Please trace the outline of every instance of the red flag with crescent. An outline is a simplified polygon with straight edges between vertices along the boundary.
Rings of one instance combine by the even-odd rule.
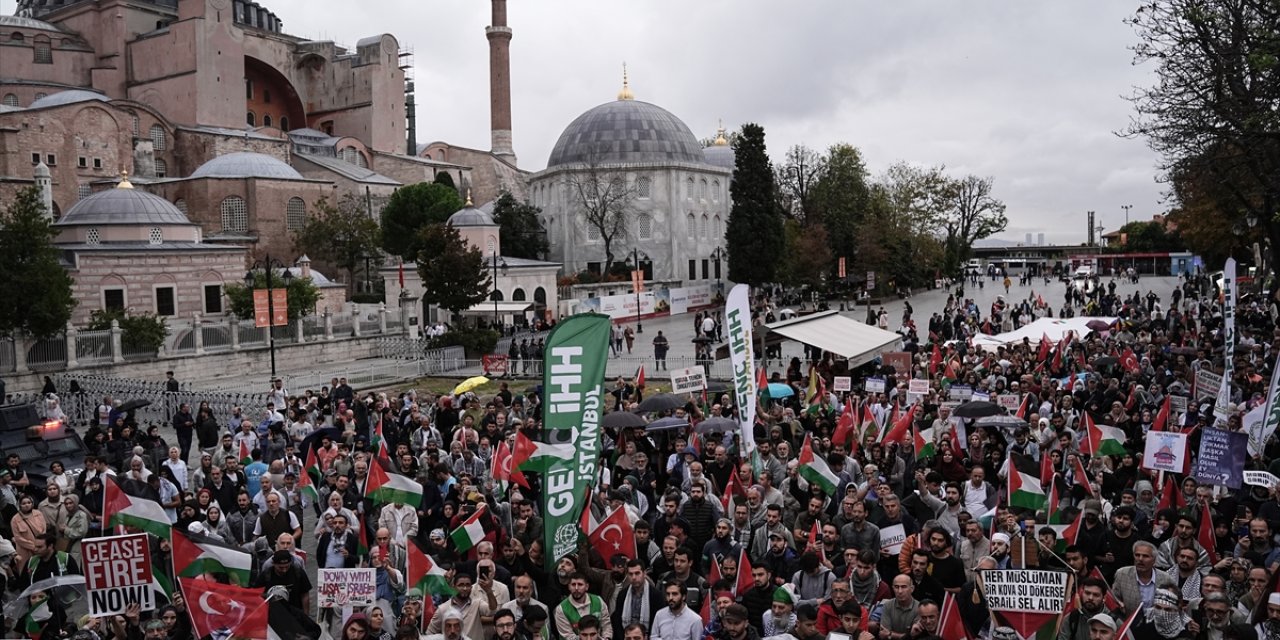
[[[180,577],[179,581],[187,604],[187,610],[196,633],[200,637],[213,635],[234,638],[267,638],[269,606],[262,598],[262,589],[252,589],[226,585],[208,580]]]
[[[625,506],[615,510],[596,526],[589,536],[589,541],[596,550],[606,561],[616,554],[621,554],[631,558],[637,557],[634,531],[628,517]]]

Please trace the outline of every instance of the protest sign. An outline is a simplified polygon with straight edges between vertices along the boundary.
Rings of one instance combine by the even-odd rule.
[[[970,401],[990,401],[990,394],[985,392],[977,391],[973,391],[970,398]]]
[[[833,379],[833,391],[838,392],[846,392],[852,389],[850,376],[835,376]]]
[[[924,396],[928,394],[929,390],[929,381],[926,379],[911,379],[909,383],[908,393],[912,395]]]
[[[1206,428],[1201,430],[1200,448],[1194,471],[1195,477],[1202,483],[1226,486],[1233,489],[1239,489],[1243,482],[1243,471],[1248,443],[1248,434],[1215,428]]]
[[[508,374],[509,370],[509,359],[507,355],[501,355],[491,354],[482,356],[482,367],[483,371],[486,376],[503,376]]]
[[[953,400],[963,401],[967,401],[971,399],[974,392],[972,386],[968,385],[957,385],[959,384],[950,386],[949,394],[949,398]]]
[[[1001,394],[997,396],[997,405],[1010,411],[1017,411],[1021,403],[1021,397],[1017,394]]]
[[[1270,438],[1274,432],[1277,422],[1269,419],[1266,410],[1272,403],[1267,403],[1258,406],[1243,416],[1242,421],[1243,432],[1248,435],[1248,454],[1253,457],[1262,455],[1265,443]]]
[[[1170,405],[1171,413],[1175,415],[1181,415],[1186,413],[1188,405],[1188,399],[1186,396],[1174,395],[1170,395]]]
[[[676,394],[698,392],[706,387],[706,378],[705,369],[700,366],[671,370],[672,393]]]
[[[864,382],[864,388],[867,393],[884,393],[886,386],[885,378],[872,377],[874,378],[867,378]]]
[[[1280,478],[1266,471],[1256,470],[1243,470],[1243,480],[1245,484],[1272,489],[1276,487],[1280,482]]]
[[[148,534],[142,533],[103,538],[87,539],[82,542],[82,555],[84,562],[86,588],[89,598],[89,614],[94,617],[101,617],[124,613],[128,605],[137,603],[141,612],[156,610],[152,584],[152,567]]]
[[[880,528],[880,539],[882,551],[891,555],[899,553],[907,537],[904,526],[901,524]]]
[[[1194,400],[1198,401],[1216,398],[1220,390],[1222,382],[1222,376],[1208,370],[1202,368],[1196,372],[1194,380]]]
[[[910,377],[911,369],[911,354],[907,352],[886,352],[881,354],[881,361],[883,366],[892,368],[898,381],[905,381]]]
[[[1066,609],[1071,588],[1070,574],[1066,572],[1030,569],[1010,569],[1006,570],[989,570],[981,572],[979,581],[989,609],[998,621],[1012,627],[1022,638],[1030,638],[1043,629],[1055,629],[1060,614]]]
[[[317,594],[320,608],[339,608],[348,606],[361,607],[373,604],[376,598],[376,586],[375,569],[371,568],[344,569],[318,569]]]
[[[1187,457],[1187,435],[1179,432],[1150,431],[1147,435],[1141,466],[1150,470],[1183,473]]]

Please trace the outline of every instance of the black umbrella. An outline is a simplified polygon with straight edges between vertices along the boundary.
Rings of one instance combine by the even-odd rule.
[[[694,338],[690,341],[696,344],[709,343],[714,343],[715,341],[714,339],[709,337],[703,336],[699,336]]]
[[[623,411],[613,411],[606,414],[602,421],[603,428],[618,429],[622,429],[632,427],[644,427],[647,423],[642,417],[634,413]]]
[[[1000,406],[990,402],[982,401],[970,401],[957,406],[952,412],[952,416],[968,418],[980,418],[1002,414],[1004,410]]]
[[[133,399],[123,403],[118,407],[118,411],[125,413],[151,405],[151,401],[144,399]]]
[[[1109,330],[1111,325],[1105,321],[1098,319],[1088,321],[1085,326],[1092,330],[1100,332]]]
[[[684,419],[672,417],[667,417],[649,423],[645,428],[646,432],[664,431],[686,427],[690,426],[688,421]]]
[[[727,418],[719,417],[713,417],[702,421],[696,425],[696,432],[700,434],[715,433],[726,433],[735,431],[739,429],[741,425],[738,421]]]
[[[1021,418],[1011,415],[995,415],[978,419],[975,424],[978,427],[994,427],[1011,431],[1023,427],[1027,427],[1028,423]]]
[[[645,399],[638,405],[638,412],[658,412],[671,410],[682,407],[686,404],[686,401],[673,394],[667,393],[660,393]]]
[[[1102,356],[1097,358],[1093,361],[1093,365],[1098,368],[1107,368],[1115,365],[1118,361],[1115,357],[1109,356]]]

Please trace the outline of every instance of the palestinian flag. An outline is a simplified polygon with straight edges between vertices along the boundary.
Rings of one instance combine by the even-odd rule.
[[[572,460],[576,455],[576,449],[571,443],[551,444],[535,441],[529,438],[521,431],[517,431],[516,440],[512,463],[513,479],[515,471],[522,470],[544,472],[547,466],[557,460]]]
[[[827,557],[825,553],[825,549],[821,539],[821,534],[819,528],[819,522],[816,518],[812,524],[808,539],[808,550],[815,550],[819,556],[819,559],[822,564],[827,564]]]
[[[1072,464],[1073,478],[1076,484],[1082,486],[1087,494],[1091,498],[1096,498],[1090,482],[1090,478],[1084,468],[1079,456],[1072,456]]]
[[[1065,518],[1061,510],[1058,478],[1055,476],[1051,482],[1048,503],[1048,525],[1063,525]],[[1068,546],[1076,544],[1078,540],[1081,517],[1077,517],[1058,531],[1057,542],[1055,552],[1062,555]]]
[[[1047,498],[1041,486],[1039,479],[1030,473],[1026,473],[1019,469],[1017,464],[1009,464],[1008,469],[1008,500],[1010,505],[1032,510],[1039,510],[1046,506]]]
[[[759,399],[759,404],[768,407],[771,401],[771,397],[769,392],[767,376],[764,365],[758,369],[757,382],[757,388]]]
[[[459,554],[464,553],[483,541],[485,534],[480,518],[485,513],[486,505],[482,502],[473,514],[450,533],[450,538]]]
[[[913,440],[917,460],[936,456],[937,452],[936,447],[936,436],[934,427],[924,428],[926,429],[913,428],[914,435]]]
[[[1034,394],[1030,393],[1026,393],[1023,397],[1023,399],[1015,415],[1025,421],[1029,422],[1031,414],[1033,413],[1032,401]]]
[[[375,460],[369,466],[369,475],[367,480],[365,497],[376,503],[386,504],[395,503],[405,504],[416,508],[420,506],[424,490],[420,484],[398,473],[389,473],[380,462]]]
[[[955,595],[951,593],[945,593],[940,613],[938,628],[938,635],[949,640],[970,640],[971,637],[960,613]]]
[[[390,464],[389,452],[383,432],[383,422],[380,418],[374,428],[373,443],[377,458]]]
[[[1122,455],[1126,453],[1124,445],[1126,438],[1123,430],[1111,426],[1095,424],[1092,418],[1085,411],[1085,424],[1087,431],[1087,439],[1083,448],[1085,452],[1091,455]]]
[[[1104,596],[1104,604],[1107,609],[1113,611],[1122,608],[1121,604],[1111,588],[1109,584]],[[1088,577],[1099,579],[1105,583],[1107,582],[1101,573],[1098,567],[1093,567]]]
[[[1040,469],[1040,477],[1041,485],[1045,486],[1049,484],[1054,476],[1056,470],[1053,465],[1052,459],[1048,452],[1041,452]]]
[[[240,465],[250,465],[253,461],[252,456],[252,452],[247,443],[247,439],[240,439],[239,449]]]
[[[1052,343],[1046,333],[1042,333],[1042,338],[1039,344],[1037,359],[1040,363],[1046,361],[1050,353],[1052,347]]]
[[[172,556],[175,573],[181,577],[195,578],[207,573],[228,575],[232,583],[238,586],[249,586],[252,577],[253,557],[248,553],[207,536],[175,529],[172,540]]]
[[[634,379],[635,380],[634,385],[639,388],[644,388],[646,385],[646,379],[644,366],[645,365],[641,364],[638,369]]]
[[[360,557],[367,557],[371,548],[368,541],[368,533],[369,527],[365,526],[361,526],[359,529],[358,545],[357,552]]]
[[[409,541],[406,549],[407,553],[407,588],[419,588],[426,599],[436,595],[453,596],[457,593],[449,584],[445,571],[433,562],[430,556],[424,553],[414,541]]]
[[[139,530],[156,536],[163,539],[169,539],[172,528],[172,524],[164,510],[159,503],[146,498],[127,495],[112,476],[104,476],[104,492],[103,519],[108,529],[118,526],[122,526]]]
[[[745,545],[740,551],[738,567],[737,580],[734,589],[735,595],[740,594],[744,595],[753,587],[752,570]]]
[[[856,412],[850,398],[846,398],[844,409],[839,417],[834,435],[832,437],[832,441],[838,443],[848,445],[851,439],[855,435]]]
[[[828,496],[835,496],[840,480],[830,468],[825,460],[815,454],[812,448],[812,433],[806,435],[798,460],[800,475],[809,482],[821,487]]]
[[[298,477],[298,489],[302,494],[310,499],[312,504],[319,504],[319,496],[316,484],[319,480],[321,476],[320,468],[315,454],[314,449],[309,449],[304,463],[305,467]]]
[[[44,595],[40,603],[34,607],[28,610],[21,620],[24,636],[33,640],[41,640],[42,636],[42,626],[46,624],[52,617],[52,612],[49,605],[49,599],[47,595]]]
[[[875,440],[879,441],[881,433],[881,428],[872,411],[868,402],[863,402],[860,406],[859,427],[860,437],[863,442],[868,436],[872,436]]]

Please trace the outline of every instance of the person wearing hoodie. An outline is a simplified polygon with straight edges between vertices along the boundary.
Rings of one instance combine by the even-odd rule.
[[[816,607],[823,601],[830,598],[832,585],[836,582],[836,577],[829,569],[822,565],[816,552],[807,551],[799,558],[799,569],[792,576],[790,582],[794,584],[798,599],[795,605],[810,604]]]

